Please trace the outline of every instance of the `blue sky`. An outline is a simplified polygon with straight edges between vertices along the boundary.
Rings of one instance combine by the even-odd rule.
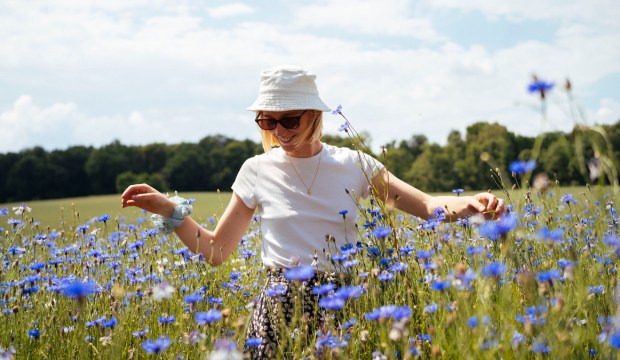
[[[498,1],[472,0],[405,0],[359,1],[347,0],[234,2],[185,0],[30,1],[2,0],[0,4],[0,119],[0,152],[16,151],[35,146],[58,150],[74,145],[103,145],[117,139],[126,144],[195,142],[208,135],[220,134],[239,139],[260,140],[252,114],[244,110],[256,97],[260,69],[283,63],[300,64],[317,74],[317,83],[324,101],[333,108],[340,104],[356,130],[371,133],[373,147],[423,134],[434,142],[443,143],[451,129],[464,133],[467,126],[477,121],[498,122],[517,134],[533,136],[543,131],[571,131],[576,121],[591,124],[610,124],[620,120],[620,7],[611,0],[576,1],[544,0]],[[547,120],[541,123],[538,98],[525,90],[533,74],[559,85],[550,93]],[[574,119],[567,115],[567,97],[561,86],[570,77],[576,102],[582,107],[586,118]],[[336,134],[342,120],[326,112],[324,132]]]

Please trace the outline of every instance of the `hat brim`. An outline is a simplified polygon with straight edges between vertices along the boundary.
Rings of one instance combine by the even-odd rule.
[[[267,93],[259,94],[259,95],[252,105],[245,109],[249,111],[278,111],[301,110],[316,110],[324,112],[332,111],[317,95],[312,96],[308,96],[308,94],[277,94],[277,96]]]

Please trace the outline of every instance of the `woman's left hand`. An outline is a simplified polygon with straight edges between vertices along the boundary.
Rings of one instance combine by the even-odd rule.
[[[474,214],[478,213],[483,215],[487,219],[496,219],[502,215],[506,211],[505,204],[503,199],[497,197],[491,193],[483,192],[467,197],[468,207],[469,209],[473,209]]]

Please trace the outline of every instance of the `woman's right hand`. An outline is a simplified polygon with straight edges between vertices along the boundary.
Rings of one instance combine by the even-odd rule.
[[[130,206],[135,206],[152,213],[161,215],[164,217],[171,217],[177,204],[172,201],[166,196],[147,184],[135,184],[129,186],[123,193],[121,196],[123,208]]]

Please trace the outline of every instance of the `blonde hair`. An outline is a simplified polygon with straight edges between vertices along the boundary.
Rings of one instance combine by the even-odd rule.
[[[307,110],[306,113],[311,115],[310,124],[304,132],[300,136],[296,137],[293,144],[296,148],[307,142],[311,142],[320,139],[322,135],[322,111],[314,110]],[[276,137],[272,135],[272,132],[268,130],[261,130],[262,145],[265,152],[269,152],[274,147],[280,145]]]

